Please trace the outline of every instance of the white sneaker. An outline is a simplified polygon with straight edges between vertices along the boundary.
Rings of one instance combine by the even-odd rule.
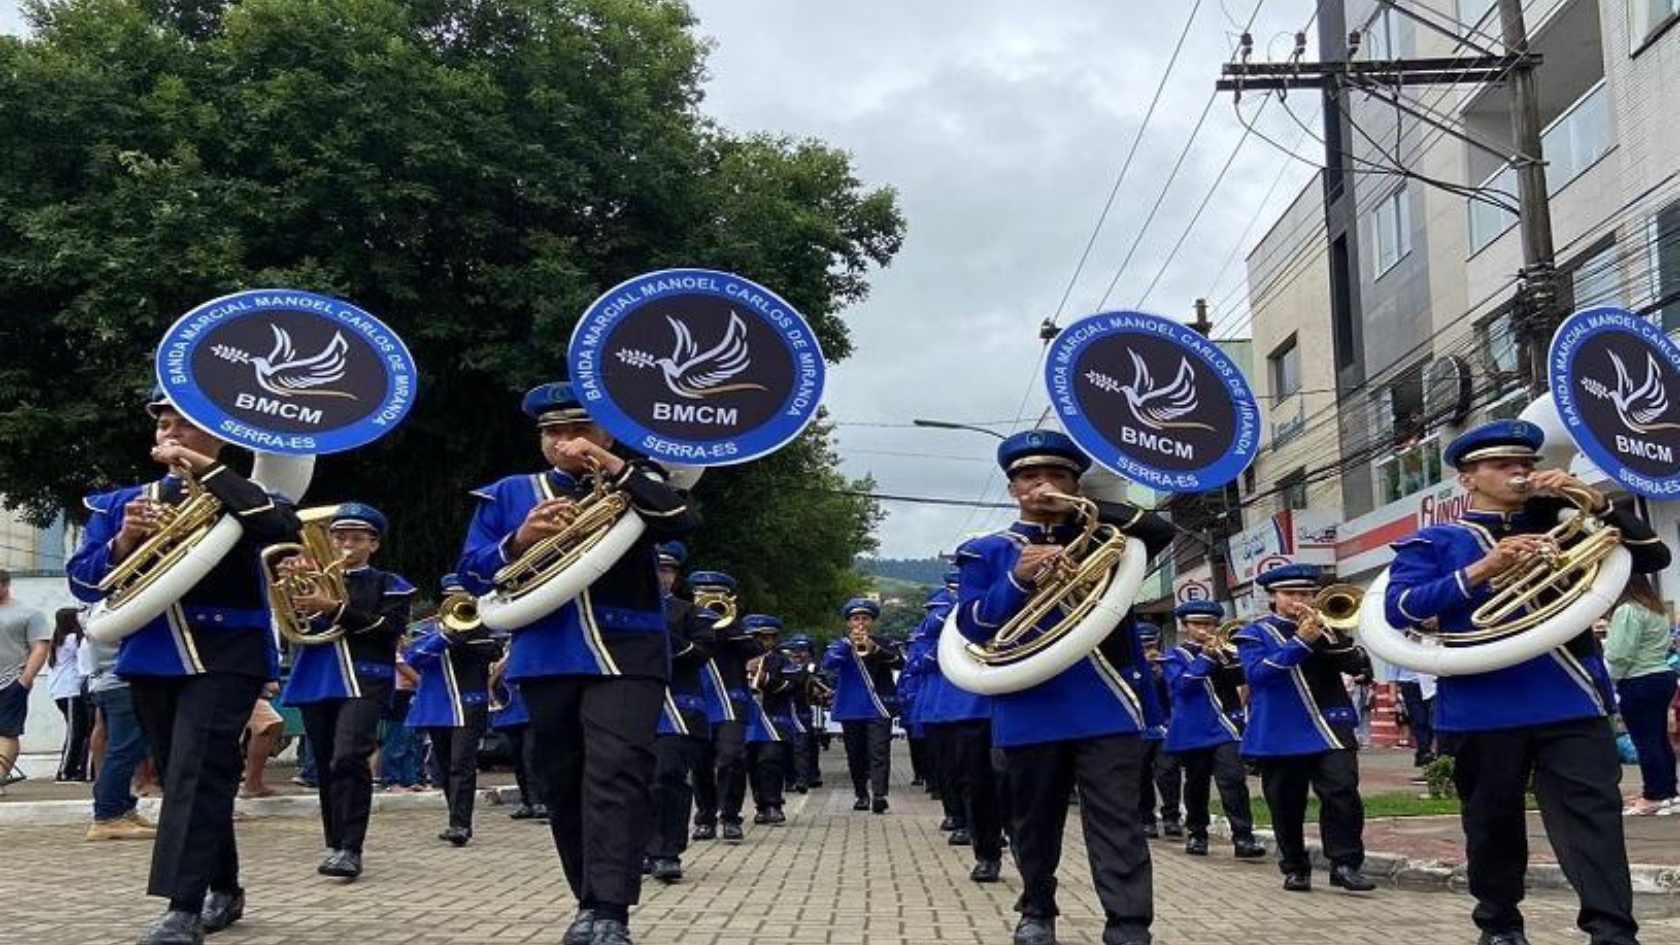
[[[1671,797],[1661,802],[1655,816],[1680,816],[1680,797]]]

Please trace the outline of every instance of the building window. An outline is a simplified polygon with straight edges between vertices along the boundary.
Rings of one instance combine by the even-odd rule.
[[[1399,25],[1392,8],[1384,6],[1366,25],[1362,33],[1361,42],[1364,53],[1364,58],[1375,61],[1381,61],[1399,58],[1403,55],[1400,43]]]
[[[1531,400],[1526,389],[1519,388],[1508,393],[1488,406],[1485,411],[1485,421],[1516,419]]]
[[[1373,219],[1376,277],[1380,277],[1394,266],[1411,251],[1411,232],[1409,202],[1406,198],[1407,190],[1403,185],[1386,198],[1377,206]]]
[[[1547,160],[1547,181],[1548,197],[1555,194],[1599,161],[1614,144],[1610,128],[1610,109],[1604,81],[1600,81],[1578,99],[1546,128],[1542,135],[1542,148]],[[1471,253],[1477,252],[1515,224],[1517,215],[1479,200],[1467,201]],[[1492,195],[1507,199],[1506,195],[1518,195],[1519,187],[1515,168],[1507,165],[1480,185]]]
[[[1647,230],[1648,266],[1652,275],[1648,303],[1660,306],[1652,310],[1652,317],[1660,320],[1665,331],[1672,332],[1680,328],[1680,201],[1661,210],[1652,217]]]
[[[1300,352],[1295,335],[1292,335],[1269,356],[1274,403],[1295,394],[1301,387]]]
[[[1680,18],[1680,0],[1626,0],[1629,28],[1630,55],[1637,53],[1660,33]]]
[[[1437,485],[1442,481],[1441,449],[1439,437],[1433,435],[1397,451],[1392,455],[1377,462],[1374,467],[1376,476],[1379,501],[1384,504],[1394,502],[1421,490]]]
[[[1493,392],[1507,391],[1521,385],[1522,379],[1520,356],[1520,348],[1511,313],[1507,312],[1476,327],[1478,350],[1481,354],[1482,363],[1492,382],[1490,386]]]
[[[1491,23],[1485,26],[1480,22],[1492,11],[1496,4],[1496,0],[1460,0],[1458,6],[1459,12],[1458,19],[1464,23],[1473,26],[1479,26],[1486,32],[1490,33],[1496,37],[1500,35],[1498,18],[1494,17]]]
[[[1579,260],[1570,270],[1574,307],[1578,309],[1594,306],[1621,304],[1621,282],[1616,247],[1612,244],[1599,251]]]
[[[1308,507],[1307,484],[1304,466],[1296,470],[1279,480],[1278,506],[1281,510],[1286,509],[1303,510]]]

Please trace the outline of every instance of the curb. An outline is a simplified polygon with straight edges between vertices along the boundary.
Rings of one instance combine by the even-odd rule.
[[[0,827],[67,826],[86,826],[90,821],[90,799],[20,802],[0,802]],[[309,794],[235,800],[235,819],[299,817],[317,817],[319,809],[319,796]],[[448,806],[440,790],[417,794],[391,794],[375,792],[371,800],[371,812],[441,810]],[[499,806],[518,801],[517,786],[481,788],[477,793],[478,801],[488,806]],[[142,798],[138,809],[148,817],[157,818],[161,802],[160,798]]]
[[[1362,869],[1371,878],[1414,889],[1437,889],[1468,893],[1468,880],[1465,865],[1422,859],[1412,859],[1401,854],[1367,851]],[[1668,895],[1680,894],[1680,866],[1630,864],[1633,892],[1641,894]],[[1572,888],[1561,867],[1554,863],[1529,863],[1525,879],[1525,889],[1569,892]],[[1331,864],[1324,856],[1321,843],[1309,842],[1307,848],[1315,870],[1330,870]],[[1229,822],[1220,816],[1210,828],[1210,834],[1229,839]],[[1275,833],[1269,830],[1255,829],[1255,837],[1269,842],[1275,851]]]

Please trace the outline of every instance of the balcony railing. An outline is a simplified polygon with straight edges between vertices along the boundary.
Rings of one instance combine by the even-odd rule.
[[[1602,79],[1550,125],[1542,134],[1542,148],[1547,161],[1548,196],[1553,195],[1588,169],[1609,151],[1613,143],[1610,126],[1610,106]],[[1467,204],[1471,253],[1476,253],[1516,223],[1516,215],[1478,200],[1468,200]],[[1483,188],[1515,195],[1518,187],[1515,167],[1507,166],[1481,183]]]

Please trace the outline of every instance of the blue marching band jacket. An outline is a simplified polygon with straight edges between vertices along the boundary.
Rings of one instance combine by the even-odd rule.
[[[844,636],[832,642],[824,654],[822,667],[835,675],[834,694],[830,717],[838,722],[857,721],[889,721],[897,712],[897,688],[893,670],[904,662],[896,649],[881,639],[871,635],[875,648],[866,656],[859,656],[848,638]]]
[[[762,653],[763,662],[759,672],[763,680],[762,689],[752,694],[747,717],[746,743],[782,742],[802,729],[794,711],[793,702],[793,687],[803,684],[803,668],[797,666],[777,649]]]
[[[1137,634],[1135,618],[1129,614],[1095,650],[1063,672],[1033,687],[991,698],[993,745],[1007,747],[1129,733],[1142,735],[1162,718],[1150,669]],[[1066,544],[1081,532],[1077,524],[1043,525],[1018,521],[1007,529],[966,542],[957,552],[961,577],[957,603],[957,627],[969,641],[985,642],[1023,607],[1032,594],[1011,573],[1027,544]],[[1172,527],[1158,516],[1130,505],[1099,503],[1100,518],[1144,542],[1151,558],[1165,548],[1172,538]],[[1048,614],[1034,633],[1054,624],[1058,615]]]
[[[1416,625],[1433,618],[1449,646],[1452,635],[1472,630],[1471,613],[1492,596],[1488,585],[1470,586],[1464,569],[1486,555],[1500,539],[1512,535],[1542,533],[1555,526],[1559,509],[1574,506],[1554,497],[1534,497],[1514,513],[1470,509],[1456,522],[1431,526],[1396,544],[1385,605],[1386,618],[1396,626]],[[1439,678],[1436,697],[1437,729],[1449,732],[1484,731],[1602,716],[1615,711],[1614,693],[1598,645],[1589,628],[1566,645],[1516,665],[1489,672]],[[1644,521],[1623,508],[1614,507],[1600,517],[1621,530],[1623,542],[1632,555],[1634,572],[1650,573],[1668,566],[1670,552]]]
[[[703,681],[711,662],[711,648],[715,638],[713,627],[719,616],[713,612],[696,606],[687,600],[672,595],[666,597],[664,603],[668,629],[671,669],[657,730],[659,734],[710,738],[709,708]]]
[[[238,544],[190,590],[155,619],[121,641],[116,667],[119,676],[189,676],[209,672],[235,674],[269,680],[278,678],[278,648],[272,624],[266,579],[260,568],[259,554],[266,545],[297,540],[300,524],[292,505],[218,462],[199,473],[198,480],[244,527]],[[66,566],[70,592],[85,603],[96,603],[104,596],[97,587],[117,563],[112,560],[113,545],[123,525],[126,504],[141,497],[169,505],[179,505],[186,493],[182,479],[169,475],[160,480],[87,496],[83,502],[90,514],[81,544]]]
[[[1223,662],[1211,657],[1195,644],[1185,643],[1173,648],[1162,660],[1161,672],[1170,696],[1170,717],[1163,749],[1170,753],[1198,750],[1241,740],[1243,713],[1239,689],[1243,682],[1241,665]]]
[[[927,603],[928,612],[917,632],[926,635],[926,649],[917,661],[924,678],[920,694],[919,721],[926,726],[963,721],[986,720],[992,718],[992,701],[990,697],[969,692],[949,682],[941,671],[938,662],[938,648],[947,619],[957,600],[956,590],[948,587],[936,590]]]
[[[500,642],[480,631],[458,638],[439,627],[435,620],[429,621],[418,636],[404,651],[404,660],[420,675],[419,683],[406,722],[407,727],[461,727],[467,724],[467,714],[470,707],[489,704],[489,668],[502,655]]]
[[[666,483],[660,467],[646,460],[629,460],[613,483],[628,495],[632,507],[647,525],[641,538],[584,592],[552,613],[514,632],[507,674],[509,681],[561,675],[620,675],[667,679],[669,662],[666,620],[656,569],[656,543],[691,531],[699,522],[684,498]],[[512,560],[507,546],[534,505],[551,498],[580,498],[589,493],[591,479],[551,470],[542,473],[508,477],[471,493],[478,501],[457,570],[465,589],[476,596],[491,592],[496,572]]]
[[[1234,634],[1245,680],[1250,688],[1247,725],[1242,737],[1242,755],[1252,757],[1273,757],[1315,754],[1327,751],[1357,748],[1357,715],[1343,683],[1342,675],[1359,675],[1367,666],[1362,652],[1345,639],[1331,645],[1325,637],[1310,645],[1295,637],[1296,622],[1271,612]]]
[[[752,701],[745,668],[747,661],[761,652],[761,647],[757,640],[743,633],[738,622],[722,631],[716,631],[713,649],[701,681],[706,702],[708,719],[713,726],[725,722],[748,722]]]
[[[347,600],[337,614],[317,617],[313,623],[323,629],[336,625],[344,627],[348,632],[331,644],[295,647],[292,668],[281,699],[287,706],[373,695],[384,698],[394,681],[396,649],[408,623],[415,587],[399,575],[365,566],[345,573]]]
[[[507,730],[529,725],[530,717],[518,684],[508,682],[504,677],[493,682],[490,688],[491,704],[499,703],[490,713],[489,725],[492,729]]]

